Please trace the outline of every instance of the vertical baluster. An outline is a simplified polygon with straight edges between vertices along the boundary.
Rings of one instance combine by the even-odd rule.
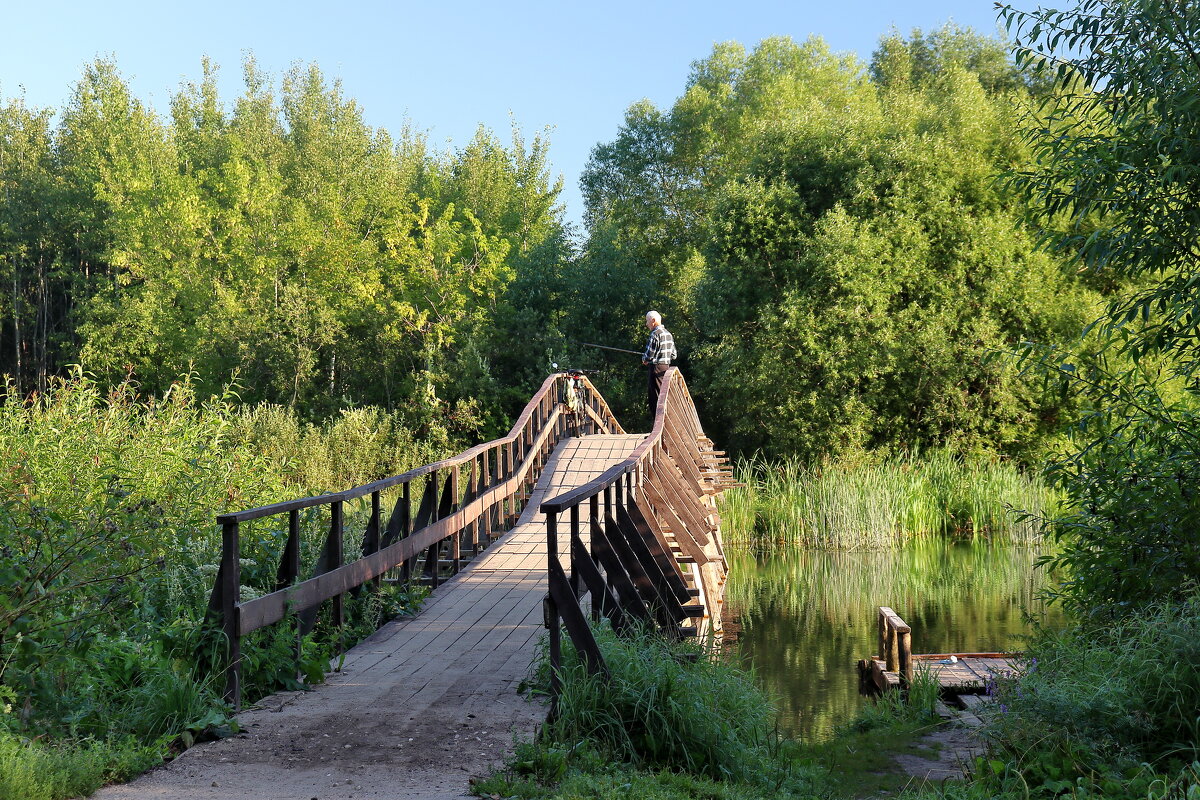
[[[333,571],[343,565],[344,561],[343,542],[344,530],[343,501],[339,499],[331,502],[330,545],[330,555],[329,570]],[[339,638],[338,649],[341,650],[341,630],[345,623],[344,610],[344,594],[338,594],[333,599],[333,624],[339,628]]]

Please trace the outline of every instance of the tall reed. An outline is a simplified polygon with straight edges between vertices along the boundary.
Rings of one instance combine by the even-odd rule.
[[[936,535],[967,538],[980,537],[1022,544],[1034,543],[1039,537],[1037,519],[1052,511],[1059,499],[1039,478],[1024,473],[1011,463],[965,458],[942,449],[918,456],[895,457],[872,463],[836,462],[808,465],[794,458],[771,462],[757,457],[738,463],[735,472],[743,486],[726,492],[721,501],[726,541],[731,545],[763,550],[800,547],[845,550],[889,548],[918,536]]]

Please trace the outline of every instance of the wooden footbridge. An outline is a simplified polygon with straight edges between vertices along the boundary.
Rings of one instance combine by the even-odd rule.
[[[671,637],[719,635],[726,566],[714,496],[733,482],[725,461],[704,434],[682,375],[671,369],[663,385],[650,434],[626,434],[588,378],[567,372],[549,376],[506,436],[439,462],[343,492],[290,501],[221,516],[223,557],[209,604],[210,619],[224,632],[229,647],[221,670],[227,698],[239,709],[242,702],[243,636],[288,621],[302,638],[322,614],[343,625],[347,598],[386,581],[423,582],[434,590],[418,615],[393,621],[340,658],[340,670],[316,691],[269,700],[240,714],[243,736],[196,748],[132,785],[105,789],[102,798],[179,797],[372,796],[371,779],[386,797],[441,797],[466,788],[465,773],[492,766],[511,743],[513,727],[528,729],[546,710],[517,698],[516,689],[536,655],[539,638],[548,632],[552,666],[559,666],[564,631],[592,672],[607,671],[592,631],[603,620],[618,633],[649,624]],[[272,592],[243,587],[243,561],[264,542],[277,541],[278,567]],[[360,505],[362,539],[345,540]],[[325,532],[315,543],[310,536],[315,518]],[[313,553],[303,578],[306,551]]]

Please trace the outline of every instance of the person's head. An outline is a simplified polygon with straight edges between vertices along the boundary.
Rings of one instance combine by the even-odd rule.
[[[651,330],[661,324],[661,315],[656,311],[651,310],[646,315],[646,325]]]

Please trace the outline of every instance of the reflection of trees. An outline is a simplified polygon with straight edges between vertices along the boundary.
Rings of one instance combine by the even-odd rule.
[[[953,544],[931,538],[900,550],[856,553],[801,551],[759,560],[747,553],[732,553],[727,602],[744,627],[737,649],[778,701],[784,726],[802,735],[821,735],[854,714],[859,705],[855,661],[874,653],[876,608],[889,604],[914,627],[914,647],[921,652],[955,652],[1015,649],[1026,630],[1025,609],[1041,615],[1045,610],[1037,598],[1045,576],[1032,566],[1039,552],[1030,549],[992,546],[985,543]],[[1058,615],[1051,615],[1047,621],[1054,625]]]

